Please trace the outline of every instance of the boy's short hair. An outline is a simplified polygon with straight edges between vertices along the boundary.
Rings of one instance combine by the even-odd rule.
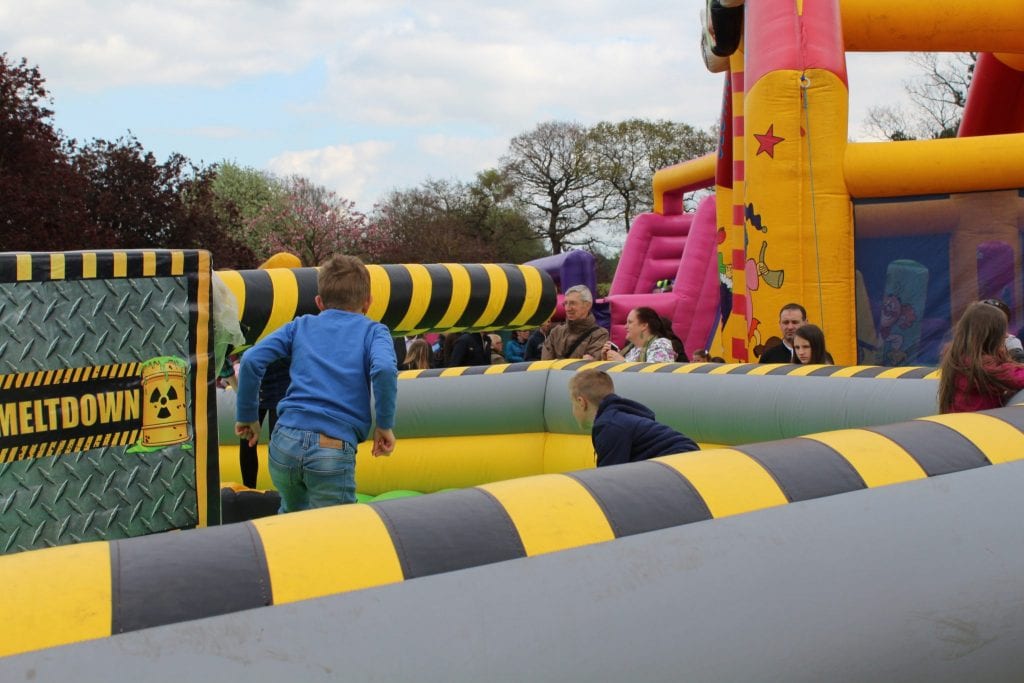
[[[320,266],[317,279],[318,293],[322,300],[325,308],[331,308],[352,311],[357,311],[361,309],[370,295],[370,278],[368,270],[359,258],[350,255],[336,254]]]
[[[615,391],[613,381],[609,375],[603,371],[590,369],[577,372],[569,382],[570,393],[574,396],[583,396],[588,402],[599,403],[607,396]]]

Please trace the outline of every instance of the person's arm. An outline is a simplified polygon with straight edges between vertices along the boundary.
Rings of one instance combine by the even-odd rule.
[[[255,445],[259,434],[259,390],[262,379],[269,364],[281,358],[290,356],[292,337],[294,326],[291,322],[277,330],[246,351],[242,356],[238,372],[238,386],[236,402],[236,424],[235,431],[240,437],[248,440],[251,445]]]
[[[397,361],[394,344],[386,327],[380,324],[374,324],[370,334],[369,365],[370,375],[375,403],[375,419],[376,425],[374,434],[372,452],[373,456],[388,455],[393,451],[396,440],[393,431],[397,398]]]
[[[631,450],[631,440],[629,432],[618,424],[606,424],[599,427],[595,426],[593,434],[593,442],[597,456],[597,467],[621,464],[630,462]]]
[[[544,340],[541,352],[541,360],[552,360],[556,359],[556,356],[553,343],[553,339],[555,332],[554,328],[548,332],[548,333]]]
[[[589,337],[581,343],[579,348],[582,349],[581,357],[585,357],[589,356],[592,359],[603,359],[604,346],[609,340],[609,332],[604,328],[599,326],[598,329],[591,333]]]
[[[669,362],[673,362],[676,357],[675,351],[670,340],[664,337],[660,337],[651,341],[647,349],[646,362],[656,363]]]

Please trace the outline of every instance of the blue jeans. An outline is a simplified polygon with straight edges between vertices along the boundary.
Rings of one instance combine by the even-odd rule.
[[[320,433],[290,428],[278,424],[273,432],[269,446],[269,469],[272,480],[281,497],[280,513],[290,512],[339,504],[356,502],[355,487],[355,446],[344,442],[341,449],[320,447]]]

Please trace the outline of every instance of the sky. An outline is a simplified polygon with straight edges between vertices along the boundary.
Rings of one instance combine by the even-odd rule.
[[[414,188],[429,178],[471,181],[477,172],[496,165],[512,137],[548,120],[569,120],[587,124],[631,118],[670,119],[706,129],[718,119],[724,76],[707,72],[699,53],[701,0],[649,0],[640,4],[606,0],[523,0],[501,3],[425,0],[418,3],[383,0],[162,0],[33,0],[24,4],[6,0],[0,3],[0,51],[39,67],[53,100],[53,124],[70,138],[113,140],[130,133],[162,160],[175,151],[205,165],[226,161],[283,175],[300,174],[352,200],[365,213],[390,190]],[[850,137],[865,140],[862,123],[869,107],[904,101],[903,82],[916,73],[904,54],[849,54]]]

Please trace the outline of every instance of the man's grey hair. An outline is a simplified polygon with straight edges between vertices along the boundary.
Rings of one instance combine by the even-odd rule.
[[[593,296],[590,289],[586,285],[581,284],[575,285],[569,288],[565,292],[565,297],[572,293],[578,293],[583,301],[589,303],[593,303]]]

